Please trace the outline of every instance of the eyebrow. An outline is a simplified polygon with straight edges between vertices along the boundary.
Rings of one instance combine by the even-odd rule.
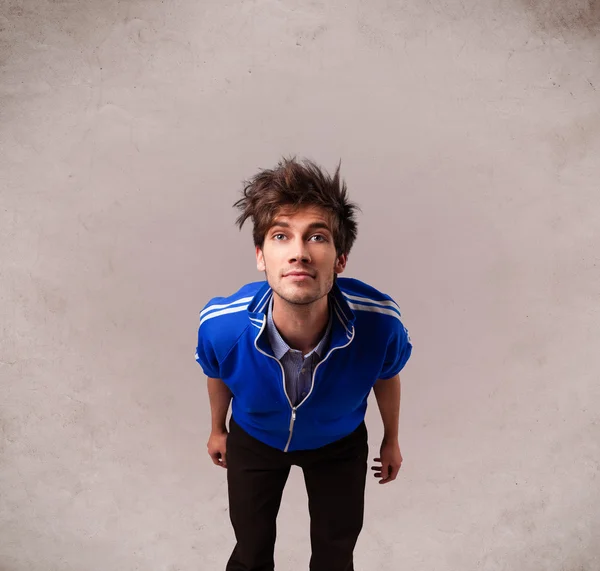
[[[331,233],[330,227],[326,223],[322,222],[313,222],[308,225],[308,230],[320,229],[324,229]],[[281,227],[288,228],[292,227],[288,222],[280,221],[275,220],[271,227],[272,228]]]

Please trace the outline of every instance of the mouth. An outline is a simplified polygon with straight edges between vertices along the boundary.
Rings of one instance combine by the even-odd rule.
[[[304,272],[291,272],[285,275],[284,276],[284,277],[294,279],[299,279],[299,280],[312,278],[314,277],[309,274]]]

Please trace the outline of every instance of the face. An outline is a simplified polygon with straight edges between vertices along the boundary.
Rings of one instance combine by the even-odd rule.
[[[267,232],[262,249],[256,247],[257,269],[266,273],[266,279],[276,295],[290,304],[297,305],[310,305],[327,296],[333,285],[334,273],[342,273],[345,268],[347,259],[345,254],[337,256],[330,222],[326,211],[318,207],[310,206],[292,212],[282,209]]]

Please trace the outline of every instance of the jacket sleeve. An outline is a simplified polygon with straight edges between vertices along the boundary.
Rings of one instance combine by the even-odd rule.
[[[200,364],[205,375],[212,378],[221,378],[220,372],[219,363],[208,333],[211,328],[204,326],[199,326],[197,344],[195,357],[197,362]]]
[[[402,322],[398,319],[394,319],[394,323],[393,330],[388,341],[387,349],[380,373],[378,379],[388,379],[394,377],[403,369],[411,355],[412,351],[412,343],[408,331]]]

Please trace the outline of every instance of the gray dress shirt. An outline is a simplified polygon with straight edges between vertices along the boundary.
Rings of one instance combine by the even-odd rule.
[[[311,388],[313,371],[317,365],[326,354],[328,347],[332,324],[332,313],[330,304],[329,319],[327,328],[322,338],[314,349],[305,356],[300,350],[290,348],[281,336],[274,323],[272,315],[273,299],[272,297],[268,307],[267,322],[267,329],[269,341],[275,357],[281,362],[285,373],[286,391],[294,407],[300,404],[307,396]]]

